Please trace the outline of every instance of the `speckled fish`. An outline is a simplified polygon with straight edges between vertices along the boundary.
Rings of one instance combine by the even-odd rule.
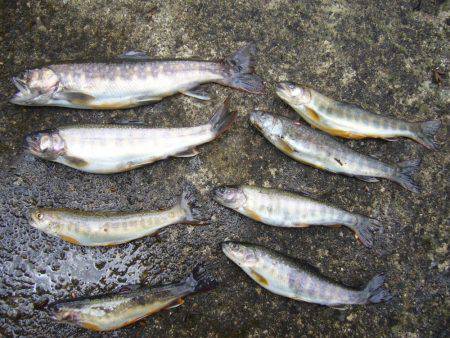
[[[251,123],[273,144],[284,153],[296,160],[323,170],[355,177],[368,182],[377,182],[379,177],[393,181],[414,192],[418,192],[419,188],[411,177],[418,167],[421,161],[415,160],[401,162],[395,165],[384,163],[374,158],[360,154],[329,136],[306,126],[286,118],[255,110],[250,117]]]
[[[252,93],[261,93],[263,89],[262,81],[258,76],[253,74],[255,46],[250,44],[235,53],[230,59],[220,62],[180,60],[176,61],[130,61],[118,63],[94,63],[50,65],[44,68],[29,70],[20,78],[13,78],[13,82],[19,91],[10,101],[15,104],[31,106],[57,106],[86,109],[118,109],[132,107],[158,101],[165,97],[177,93],[181,93],[201,99],[210,99],[202,93],[193,89],[201,84],[213,82]]]
[[[239,266],[248,275],[261,286],[273,293],[296,300],[342,309],[350,305],[359,304],[377,303],[391,299],[390,293],[382,288],[384,281],[383,275],[377,275],[361,290],[351,288],[334,282],[320,273],[317,269],[308,264],[259,245],[235,242],[223,242],[222,249],[226,256]]]
[[[40,208],[32,211],[30,218],[30,225],[50,235],[58,237],[70,243],[85,246],[110,246],[125,243],[146,236],[155,234],[162,229],[170,225],[183,223],[193,225],[201,225],[206,223],[194,220],[185,194],[183,194],[178,203],[172,207],[165,210],[155,211],[127,212],[98,212],[64,209],[58,209]]]
[[[228,105],[226,100],[219,108],[207,124],[195,127],[179,128],[152,128],[145,126],[132,124],[128,125],[75,125],[36,132],[27,135],[25,139],[25,149],[32,154],[41,158],[63,164],[82,171],[100,174],[105,174],[123,172],[173,156],[178,157],[190,157],[198,154],[195,146],[209,142],[216,138],[228,128],[235,119],[236,113],[228,111]]]
[[[195,268],[192,274],[183,282],[157,287],[130,287],[131,290],[120,291],[115,294],[107,294],[91,297],[87,297],[54,303],[49,306],[49,312],[53,319],[62,322],[78,326],[95,331],[108,331],[115,330],[133,323],[155,313],[165,309],[176,307],[184,303],[182,298],[193,293],[211,290],[216,284],[215,280],[207,274],[205,270],[200,268]]]
[[[442,123],[438,120],[422,122],[408,122],[375,114],[349,103],[339,102],[325,96],[310,88],[302,88],[297,85],[292,83],[285,82],[278,84],[276,89],[278,96],[288,104],[311,125],[332,135],[341,137],[354,139],[371,138],[381,138],[389,140],[399,137],[404,137],[412,139],[430,149],[437,149],[438,147],[433,137]]]
[[[259,222],[278,227],[292,227],[303,228],[312,225],[320,225],[331,226],[344,225],[355,232],[355,237],[359,239],[364,245],[371,247],[373,243],[371,232],[380,228],[380,222],[376,220],[361,215],[348,212],[340,209],[297,194],[276,189],[265,188],[253,186],[243,185],[241,186],[226,186],[213,189],[213,198],[219,203]]]

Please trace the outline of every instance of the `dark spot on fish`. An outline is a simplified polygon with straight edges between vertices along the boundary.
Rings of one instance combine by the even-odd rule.
[[[334,158],[337,163],[339,163],[339,165],[343,166],[343,164],[338,158]]]

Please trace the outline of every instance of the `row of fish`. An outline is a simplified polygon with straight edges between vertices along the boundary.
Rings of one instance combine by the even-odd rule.
[[[383,288],[384,278],[382,274],[376,276],[369,281],[366,286],[360,289],[352,288],[338,283],[322,274],[319,270],[307,263],[292,257],[286,256],[274,250],[253,244],[227,241],[222,243],[222,249],[225,255],[237,265],[256,282],[264,288],[276,294],[296,300],[323,305],[342,310],[351,305],[375,303],[389,301],[392,297],[388,291]],[[183,297],[198,292],[208,291],[214,288],[217,284],[214,278],[201,266],[197,266],[189,277],[178,283],[154,287],[131,286],[123,288],[114,293],[67,300],[51,304],[48,309],[49,313],[55,320],[97,331],[110,331],[129,325],[161,310],[176,307],[184,303]]]
[[[210,100],[209,95],[197,86],[206,83],[216,83],[260,95],[264,90],[262,79],[254,73],[255,45],[249,44],[224,61],[151,60],[143,53],[125,53],[117,63],[79,63],[50,65],[43,68],[26,71],[24,75],[12,79],[19,91],[10,101],[15,104],[31,106],[57,106],[86,109],[120,109],[156,102],[177,92],[202,100]],[[194,127],[176,128],[151,128],[142,124],[130,123],[107,125],[75,125],[34,132],[25,137],[25,147],[32,155],[90,173],[105,174],[123,172],[170,157],[190,157],[198,154],[197,146],[214,140],[229,128],[237,116],[229,110],[229,99],[215,108],[215,113],[206,124]],[[339,308],[354,304],[377,303],[391,299],[389,292],[383,289],[384,277],[377,275],[362,289],[349,288],[327,278],[310,265],[259,245],[229,241],[222,244],[223,253],[240,267],[258,284],[276,294],[298,300]],[[277,148],[297,161],[328,171],[374,182],[381,178],[391,180],[414,192],[419,190],[412,177],[420,162],[415,160],[391,164],[361,154],[321,132],[284,117],[260,111],[250,113],[250,123]],[[175,205],[165,210],[132,212],[102,212],[41,208],[31,212],[30,224],[36,228],[74,244],[89,246],[104,246],[117,245],[153,234],[172,224],[204,225],[209,221],[195,218],[188,194],[183,194]],[[382,229],[379,220],[346,211],[310,198],[286,191],[244,185],[214,188],[212,194],[215,201],[256,221],[276,227],[306,227],[312,225],[337,226],[347,226],[365,246],[372,247],[373,232]],[[217,282],[201,267],[196,267],[190,276],[180,283],[155,287],[128,287],[115,293],[55,303],[49,308],[54,319],[98,331],[106,331],[123,327],[160,310],[182,304],[182,298],[192,293],[211,290]],[[410,138],[431,149],[436,149],[437,145],[433,138],[440,125],[439,121],[411,123],[377,115],[352,105],[335,101],[311,89],[284,82],[276,86],[277,95],[299,113],[311,126],[334,136],[358,139],[369,137],[388,139],[399,137]]]
[[[125,243],[146,236],[153,235],[170,225],[177,224],[200,225],[208,224],[208,220],[196,220],[191,209],[187,195],[183,194],[178,203],[168,209],[155,211],[125,212],[104,212],[63,209],[40,208],[31,212],[30,219],[30,225],[50,235],[58,237],[70,243],[86,246],[110,246]],[[215,188],[212,193],[215,201],[244,215],[258,222],[277,227],[302,228],[312,225],[336,226],[343,225],[352,230],[357,238],[367,247],[371,247],[373,243],[372,232],[381,230],[381,224],[378,220],[343,210],[338,208],[295,193],[274,189],[245,185],[241,186],[226,186]]]
[[[216,109],[216,112],[207,124],[194,127],[176,128],[152,128],[137,124],[121,125],[76,125],[35,132],[26,136],[25,147],[31,154],[44,159],[60,163],[85,172],[104,174],[123,172],[173,156],[178,157],[190,157],[198,154],[196,146],[212,141],[228,129],[236,117],[236,113],[228,110],[228,99]],[[414,192],[418,192],[419,188],[411,177],[420,164],[420,160],[411,160],[393,164],[385,163],[375,158],[361,154],[323,133],[284,117],[260,111],[255,111],[250,114],[250,122],[273,144],[284,153],[296,160],[323,170],[355,177],[368,182],[376,182],[380,178],[391,180]]]

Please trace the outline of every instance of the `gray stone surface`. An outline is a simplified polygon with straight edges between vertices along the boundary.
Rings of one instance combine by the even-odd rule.
[[[0,169],[0,335],[65,336],[92,336],[85,330],[52,322],[43,310],[49,301],[112,291],[123,285],[137,283],[154,284],[178,281],[199,261],[216,262],[213,272],[222,283],[215,291],[190,297],[183,306],[157,314],[109,336],[270,336],[324,335],[329,336],[448,336],[448,185],[449,146],[446,142],[449,104],[448,53],[449,4],[438,1],[390,1],[336,0],[273,1],[94,1],[49,0],[43,1],[0,1]],[[144,50],[158,58],[197,57],[212,59],[224,58],[252,39],[259,47],[257,71],[267,82],[267,93],[261,96],[249,95],[216,85],[207,86],[215,100],[206,104],[178,94],[154,105],[120,111],[86,111],[58,108],[29,108],[10,105],[7,99],[15,92],[10,77],[28,68],[62,60],[110,59],[129,49]],[[275,81],[290,80],[309,85],[333,97],[356,103],[377,112],[411,121],[442,118],[444,125],[438,136],[443,148],[435,153],[411,141],[388,142],[377,140],[343,141],[353,148],[391,162],[420,157],[423,162],[416,178],[424,191],[415,195],[390,182],[367,183],[304,166],[283,155],[250,127],[247,116],[254,107],[297,118],[294,112],[273,95]],[[201,147],[197,157],[169,159],[128,173],[106,176],[84,174],[58,164],[41,161],[23,153],[21,146],[24,133],[70,123],[103,123],[121,120],[140,120],[155,126],[191,126],[207,121],[214,105],[228,95],[239,116],[233,128],[216,141]],[[218,244],[227,237],[260,243],[309,261],[333,279],[358,287],[379,272],[386,272],[387,286],[395,296],[391,303],[356,307],[343,312],[279,297],[260,288],[220,253]],[[174,202],[184,183],[196,191],[200,211],[214,220],[210,227],[171,226],[158,239],[146,238],[112,248],[86,248],[74,246],[30,228],[26,216],[33,206],[63,207],[99,210],[140,210],[164,207]],[[381,219],[385,227],[371,252],[356,242],[348,229],[314,228],[291,230],[273,228],[251,221],[210,201],[210,190],[219,184],[250,183],[299,191],[307,191],[337,206]],[[432,71],[437,67],[445,72],[442,85],[434,83]]]

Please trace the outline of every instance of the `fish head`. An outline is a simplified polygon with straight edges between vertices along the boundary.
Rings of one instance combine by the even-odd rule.
[[[213,193],[213,199],[219,203],[227,207],[234,209],[241,207],[245,204],[246,200],[246,196],[242,188],[238,186],[223,186],[214,188]]]
[[[269,138],[277,137],[281,137],[283,134],[283,121],[278,117],[270,113],[259,111],[253,111],[250,115],[250,123],[264,135]]]
[[[81,311],[77,307],[76,302],[61,302],[59,303],[53,303],[48,306],[47,310],[52,319],[55,320],[71,324],[80,325],[82,319],[82,315]]]
[[[250,244],[240,242],[230,241],[226,241],[221,244],[222,250],[226,256],[239,266],[243,268],[250,268],[255,266],[259,261],[259,256],[257,251],[255,247]]]
[[[54,93],[59,89],[60,80],[57,74],[49,68],[43,68],[39,69],[28,70],[20,77],[13,77],[12,81],[19,91],[11,98],[10,102],[14,104],[30,106],[39,105],[44,105],[48,103]]]
[[[59,223],[55,217],[50,209],[39,208],[31,211],[30,216],[30,225],[37,229],[49,234],[53,235],[57,235],[60,227]]]
[[[58,130],[54,129],[47,129],[49,130],[44,130],[30,133],[25,136],[24,145],[25,150],[35,156],[40,157],[44,159],[51,160],[55,160],[64,153],[65,149],[65,143]]]
[[[279,82],[276,87],[276,92],[279,97],[287,103],[292,106],[299,106],[307,104],[311,101],[311,91],[307,88],[303,88],[294,83],[290,82]]]

